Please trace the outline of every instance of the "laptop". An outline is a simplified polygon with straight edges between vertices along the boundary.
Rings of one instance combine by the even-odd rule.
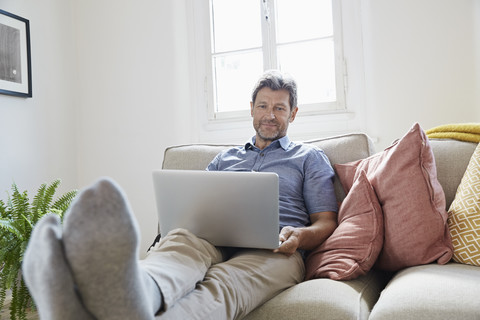
[[[264,172],[237,172],[215,171],[175,170],[161,170],[153,172],[154,187],[161,235],[165,235],[174,228],[183,228],[217,246],[273,249],[279,247],[279,179],[277,174]]]

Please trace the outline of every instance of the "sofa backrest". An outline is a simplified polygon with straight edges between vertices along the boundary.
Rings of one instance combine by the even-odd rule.
[[[469,161],[477,145],[476,143],[464,142],[453,140],[439,139],[430,140],[435,158],[437,170],[437,177],[444,190],[446,199],[446,208],[448,209],[455,196],[457,188],[460,183]],[[355,133],[307,141],[305,143],[311,143],[323,149],[332,164],[345,163],[368,157],[375,153],[372,141],[367,135],[360,133]],[[213,158],[220,152],[235,145],[192,144],[168,147],[165,151],[162,168],[167,169],[198,170],[204,170]],[[335,181],[335,190],[337,198],[340,202],[344,199],[345,195],[338,178]]]
[[[465,142],[456,140],[444,139],[432,139],[430,142],[435,158],[437,170],[437,177],[444,190],[446,201],[446,209],[448,210],[455,197],[456,192],[467,167],[471,157],[478,143]]]
[[[367,135],[360,133],[349,134],[320,139],[305,141],[320,147],[325,153],[332,164],[349,162],[367,157],[374,153],[373,143]],[[167,169],[198,170],[204,170],[217,154],[221,151],[236,145],[190,144],[192,145],[184,145],[168,147],[165,151],[162,168]],[[338,178],[335,181],[335,190],[337,198],[340,202],[344,199],[345,195]]]

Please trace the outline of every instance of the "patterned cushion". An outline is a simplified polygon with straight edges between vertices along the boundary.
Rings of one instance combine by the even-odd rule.
[[[457,190],[455,198],[451,205],[448,213],[449,215],[448,222],[454,248],[453,260],[460,263],[480,266],[480,143],[476,149],[471,158],[466,171]]]

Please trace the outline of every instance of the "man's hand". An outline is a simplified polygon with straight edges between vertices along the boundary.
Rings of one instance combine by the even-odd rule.
[[[333,232],[337,226],[337,214],[334,212],[319,212],[310,215],[310,217],[312,224],[306,227],[296,228],[289,226],[282,228],[279,237],[281,244],[274,252],[289,255],[295,253],[297,249],[312,250],[325,241]]]
[[[299,236],[298,233],[299,233],[299,229],[290,226],[283,227],[279,235],[279,240],[282,244],[278,248],[273,251],[277,253],[282,253],[288,255],[295,253],[300,244]]]

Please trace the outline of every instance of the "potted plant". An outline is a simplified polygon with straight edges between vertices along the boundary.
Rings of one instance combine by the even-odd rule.
[[[58,178],[49,185],[42,184],[31,202],[31,204],[26,191],[20,192],[16,184],[12,184],[12,193],[6,202],[0,200],[0,310],[2,310],[6,299],[7,290],[11,290],[10,319],[26,319],[26,310],[30,307],[35,307],[34,302],[24,282],[21,272],[21,267],[24,253],[28,244],[33,227],[38,222],[40,218],[49,213],[57,214],[62,218],[64,213],[77,194],[77,190],[70,191],[57,198],[54,201],[54,195],[61,181]]]

